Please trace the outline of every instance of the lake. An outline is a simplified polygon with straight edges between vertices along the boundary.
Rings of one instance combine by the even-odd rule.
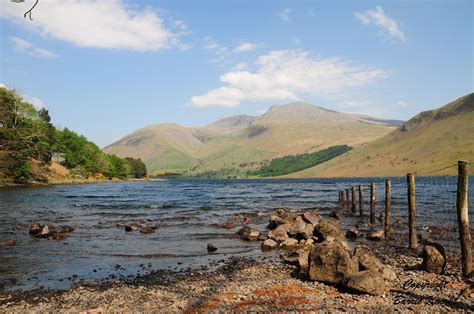
[[[261,253],[260,242],[244,242],[234,233],[240,228],[228,229],[220,227],[225,222],[245,216],[251,218],[253,226],[264,232],[272,209],[284,207],[293,209],[318,208],[325,216],[338,207],[338,192],[353,185],[365,184],[365,213],[369,212],[369,182],[377,182],[377,214],[383,210],[384,190],[384,178],[356,178],[351,179],[214,180],[115,182],[94,184],[4,188],[0,190],[0,242],[14,238],[17,242],[16,247],[0,248],[0,289],[5,290],[45,288],[63,289],[80,280],[90,281],[124,277],[139,273],[144,275],[152,270],[199,268],[233,255],[247,256],[257,258],[264,256],[278,256],[278,253]],[[445,226],[448,235],[440,233],[439,237],[451,249],[456,249],[457,243],[453,227],[457,226],[455,207],[457,177],[418,177],[417,182],[417,213],[418,225],[420,232],[432,226]],[[392,204],[395,229],[403,238],[406,234],[406,179],[402,177],[392,178]],[[34,222],[73,226],[75,230],[65,240],[59,241],[33,238],[28,235],[29,225]],[[142,219],[151,220],[150,224],[158,227],[155,233],[146,235],[138,232],[125,232],[124,226]],[[341,223],[345,226],[358,223],[361,229],[370,228],[352,215],[343,215]],[[474,182],[471,177],[470,198],[470,220],[472,225]],[[209,242],[219,249],[216,253],[208,254],[206,247]]]

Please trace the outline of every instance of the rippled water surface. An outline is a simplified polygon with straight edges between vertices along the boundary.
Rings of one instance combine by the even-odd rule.
[[[377,182],[377,213],[383,210],[384,180],[367,178],[352,179],[263,180],[183,181],[152,181],[8,188],[0,189],[0,242],[14,238],[17,242],[16,247],[0,248],[0,289],[30,289],[42,286],[49,288],[67,288],[73,281],[102,279],[114,274],[125,276],[158,269],[195,268],[231,255],[262,256],[259,242],[243,242],[235,233],[239,228],[225,229],[219,225],[231,220],[235,221],[246,215],[252,219],[252,226],[264,231],[271,211],[275,208],[284,207],[294,209],[319,208],[324,215],[338,207],[338,191],[360,183],[365,185],[365,201],[369,200],[368,182]],[[454,226],[456,222],[453,207],[455,203],[456,177],[426,178],[417,178],[418,226],[422,229],[428,226]],[[32,238],[28,234],[29,225],[34,222],[72,225],[75,229],[66,240],[59,241]],[[393,217],[403,222],[406,217],[406,189],[405,178],[392,178],[393,194]],[[159,227],[155,233],[146,235],[135,232],[124,232],[124,225],[148,218],[151,225]],[[208,242],[219,248],[216,253],[208,254],[206,248]],[[351,223],[350,218],[342,217],[343,226]],[[470,197],[474,196],[471,184]]]

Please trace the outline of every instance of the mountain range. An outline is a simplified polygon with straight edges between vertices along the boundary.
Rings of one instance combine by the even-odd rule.
[[[265,162],[277,157],[315,152],[331,146],[344,144],[357,147],[382,137],[401,125],[404,121],[379,119],[364,115],[343,113],[304,103],[292,103],[285,105],[276,105],[260,116],[237,115],[222,119],[206,126],[195,128],[184,127],[176,124],[167,124],[151,125],[135,131],[103,149],[108,153],[139,158],[145,162],[150,173],[179,172],[195,175],[212,172],[221,176],[242,176],[249,170],[255,170]]]

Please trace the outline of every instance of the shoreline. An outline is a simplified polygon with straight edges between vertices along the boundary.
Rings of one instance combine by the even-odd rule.
[[[104,180],[90,179],[66,180],[54,180],[47,182],[33,182],[24,184],[10,183],[0,183],[0,188],[23,187],[49,186],[60,185],[70,185],[93,184],[105,183],[128,182],[135,182],[158,181],[164,181],[164,179],[154,178],[145,178],[141,179],[129,179],[125,180],[119,179]]]
[[[305,273],[301,273],[297,267],[266,259],[256,260],[240,257],[230,257],[225,261],[221,261],[216,271],[206,272],[195,270],[180,271],[158,270],[148,275],[138,276],[132,280],[83,285],[79,285],[63,291],[50,291],[38,290],[26,292],[0,292],[0,312],[42,311],[85,311],[96,313],[115,311],[168,311],[177,312],[268,311],[391,311],[395,310],[404,312],[474,311],[473,296],[465,293],[469,285],[463,281],[459,273],[450,269],[444,276],[417,270],[416,265],[420,263],[420,258],[396,248],[371,245],[375,254],[395,271],[397,278],[388,283],[384,292],[381,296],[353,294],[338,286],[309,281]]]

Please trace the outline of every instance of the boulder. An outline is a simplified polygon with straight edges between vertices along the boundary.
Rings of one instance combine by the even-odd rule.
[[[384,266],[382,270],[382,275],[383,279],[391,281],[393,281],[397,279],[397,275],[396,275],[395,271],[394,271],[388,266]]]
[[[310,247],[299,248],[298,250],[286,253],[280,256],[285,263],[289,264],[294,265],[300,268],[300,270],[307,270],[308,266],[308,262],[310,251]]]
[[[286,209],[281,208],[273,211],[270,218],[270,222],[268,226],[269,229],[274,229],[280,225],[287,223],[291,220],[292,216],[290,212]]]
[[[155,230],[153,228],[146,226],[140,229],[140,233],[145,234],[150,234],[155,232]]]
[[[282,242],[289,237],[287,233],[288,229],[288,224],[284,224],[280,225],[276,228],[268,232],[268,238],[273,240],[277,242]]]
[[[243,221],[242,222],[243,225],[247,225],[252,223],[252,219],[249,217],[244,217]]]
[[[262,242],[262,251],[269,251],[278,248],[278,243],[275,241],[271,239],[268,239]]]
[[[444,274],[446,267],[446,252],[443,246],[437,243],[429,243],[424,246],[422,253],[423,260],[422,265],[422,269],[428,272],[439,274]]]
[[[128,232],[137,231],[139,229],[138,225],[134,224],[132,224],[128,226],[125,226],[125,231]]]
[[[312,246],[309,256],[308,275],[308,279],[327,283],[338,284],[346,277],[358,271],[358,263],[357,258],[352,255],[340,242],[336,241],[329,243],[319,243]]]
[[[288,250],[292,250],[298,247],[299,241],[297,239],[291,238],[287,238],[281,243],[281,247],[284,249]]]
[[[307,223],[303,220],[302,216],[297,216],[291,223],[287,229],[287,235],[298,240],[306,239],[305,240],[312,238],[313,234],[314,228],[311,223]]]
[[[30,235],[37,235],[41,233],[43,226],[37,223],[34,223],[30,225],[29,232]]]
[[[361,232],[357,229],[355,228],[350,228],[346,233],[346,237],[351,239],[355,239],[362,236]]]
[[[321,215],[320,215],[319,211],[313,210],[308,211],[304,212],[302,216],[304,220],[308,223],[313,224],[311,225],[316,226],[322,219]]]
[[[378,231],[373,231],[368,234],[367,235],[367,239],[377,241],[383,240],[384,238],[384,230],[376,230]]]
[[[317,224],[314,228],[314,230],[313,235],[319,240],[316,242],[322,242],[328,239],[328,237],[331,237],[335,239],[341,240],[345,240],[345,238],[342,229],[340,225],[337,221],[333,221],[325,220],[327,221],[322,221]]]
[[[221,227],[227,229],[231,229],[236,227],[236,224],[231,222],[227,222],[223,224],[222,223]]]
[[[382,273],[384,266],[384,265],[372,252],[367,246],[361,245],[357,245],[357,246],[354,251],[354,255],[358,258],[359,265],[359,269],[362,270],[371,270],[375,271],[380,272]]]
[[[358,272],[350,275],[345,278],[343,282],[344,286],[348,289],[360,293],[375,295],[380,295],[384,292],[385,286],[384,280],[379,272],[371,270],[366,270],[364,271]]]
[[[252,241],[258,240],[260,233],[257,229],[251,228],[247,226],[244,226],[243,228],[238,231],[238,233],[241,237],[243,240]]]
[[[208,245],[207,243],[207,251],[210,252],[214,252],[218,250],[218,248],[213,245],[209,243]]]
[[[340,219],[341,217],[340,213],[336,211],[332,211],[329,216],[329,217],[337,219]]]
[[[7,241],[0,242],[0,247],[12,247],[17,245],[16,240],[5,240]]]

